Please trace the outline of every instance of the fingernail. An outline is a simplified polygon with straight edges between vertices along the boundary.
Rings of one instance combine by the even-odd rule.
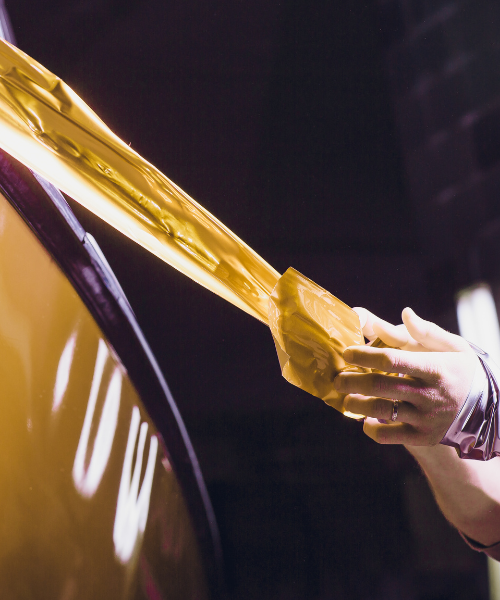
[[[342,391],[343,383],[343,379],[339,374],[334,380],[334,387],[335,387],[337,391]]]
[[[344,360],[348,362],[352,362],[353,358],[353,350],[349,348],[348,348],[344,351],[343,356]]]

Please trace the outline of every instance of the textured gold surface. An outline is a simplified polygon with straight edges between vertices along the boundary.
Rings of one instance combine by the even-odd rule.
[[[269,305],[269,325],[274,338],[283,375],[289,382],[319,398],[346,415],[355,418],[360,417],[344,411],[343,404],[344,395],[339,394],[334,387],[333,382],[338,373],[345,370],[363,372],[363,370],[346,364],[342,357],[343,352],[347,346],[364,344],[364,338],[360,326],[359,317],[352,309],[325,290],[290,267],[279,280],[271,295]]]
[[[166,598],[181,600],[207,598],[206,585],[196,540],[181,491],[161,443],[150,459],[151,448],[157,443],[157,432],[122,365],[114,355],[79,296],[14,209],[0,195],[0,399],[2,410],[0,433],[0,599],[51,599],[92,600]],[[142,533],[133,492],[128,494],[129,501],[118,508],[122,481],[131,481],[125,460],[133,415],[147,427],[142,463],[143,471],[137,492],[144,489],[146,463],[154,466],[150,499],[145,497],[139,511],[147,519]],[[102,372],[97,366],[100,353]]]
[[[24,53],[4,41],[0,41],[0,147],[43,176],[101,218],[186,275],[268,325],[268,300],[280,277],[279,273],[207,211],[111,132],[105,125],[66,84]],[[345,365],[340,352],[350,343],[363,343],[357,315],[344,304],[323,290],[303,277],[299,289],[292,286],[300,280],[292,278],[279,281],[277,301],[288,307],[284,293],[290,294],[289,302],[295,306],[293,318],[285,309],[281,319],[273,318],[273,327],[286,348],[301,348],[299,353],[283,363],[285,378],[341,410],[341,400],[332,387],[331,378]],[[303,298],[309,285],[308,294],[315,295],[313,312]],[[320,368],[320,355],[327,357],[328,367]],[[306,322],[308,342],[302,341]],[[314,360],[305,357],[315,348]],[[278,333],[283,323],[287,333]]]
[[[191,278],[267,324],[267,300],[279,276],[275,270],[233,233],[152,165],[141,157],[115,135],[66,84],[38,63],[4,40],[0,40],[0,147],[44,177],[101,218]]]

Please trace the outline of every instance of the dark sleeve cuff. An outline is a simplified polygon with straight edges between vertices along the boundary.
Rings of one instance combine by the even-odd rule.
[[[446,445],[454,447],[457,451],[460,458],[485,461],[500,455],[500,369],[491,359],[489,355],[474,345],[470,344],[479,359],[469,394],[457,416],[440,443]]]

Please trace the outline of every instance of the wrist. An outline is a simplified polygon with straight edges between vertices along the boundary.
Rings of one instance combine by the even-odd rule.
[[[424,473],[437,502],[446,519],[452,523],[457,529],[470,538],[486,546],[500,542],[500,480],[499,474],[500,458],[489,462],[461,460],[454,448],[441,445],[430,447],[406,446],[406,448],[415,459]]]
[[[410,453],[425,471],[426,467],[431,468],[434,466],[441,469],[447,465],[456,464],[459,458],[455,449],[451,447],[438,444],[433,446],[417,446],[405,445],[406,450]]]

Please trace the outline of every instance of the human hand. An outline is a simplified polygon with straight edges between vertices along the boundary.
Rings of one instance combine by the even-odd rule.
[[[345,408],[352,413],[365,415],[364,432],[378,443],[423,446],[431,446],[439,443],[455,418],[467,397],[478,360],[475,354],[466,341],[417,316],[412,309],[406,308],[402,314],[404,324],[396,327],[382,320],[363,309],[355,309],[360,316],[364,335],[372,341],[378,337],[387,344],[398,348],[378,348],[367,346],[348,347],[344,352],[344,358],[348,363],[389,373],[400,373],[403,377],[396,377],[382,373],[371,373],[363,374],[344,372],[337,376],[335,383],[337,390],[347,394],[344,401]],[[397,423],[389,422],[393,413],[394,399],[399,401]]]

